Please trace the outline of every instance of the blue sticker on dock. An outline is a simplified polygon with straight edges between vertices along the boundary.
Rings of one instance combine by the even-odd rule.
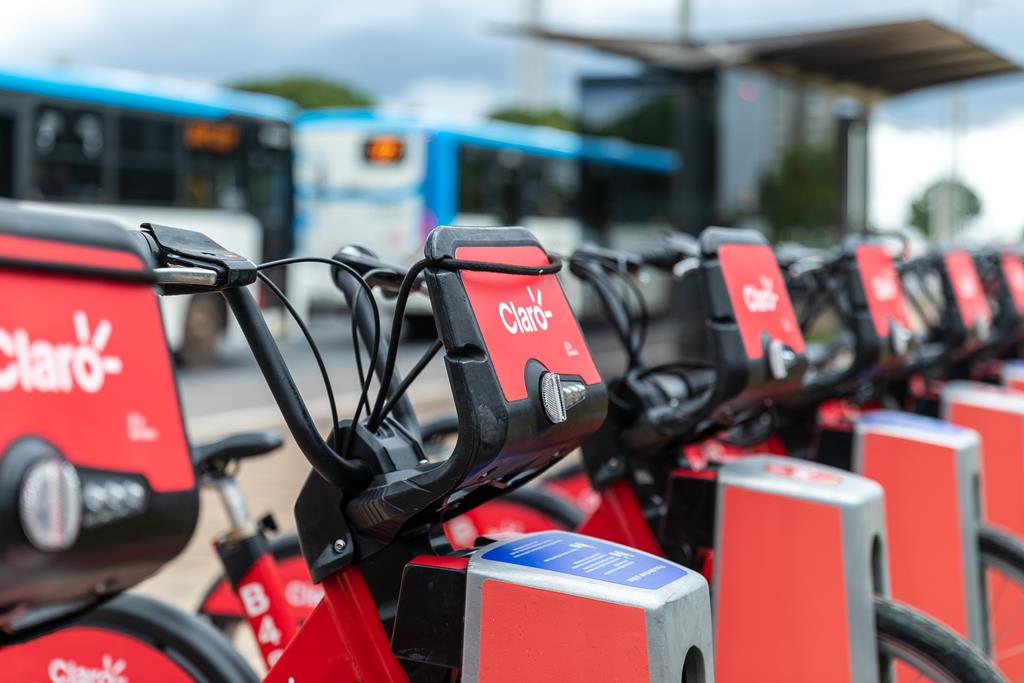
[[[861,423],[869,426],[898,427],[951,435],[961,435],[967,431],[965,428],[943,420],[899,411],[885,410],[866,412],[858,419]]]
[[[533,534],[484,552],[483,559],[551,571],[573,576],[595,579],[619,585],[654,590],[659,589],[686,575],[686,570],[668,560],[635,550],[589,537],[558,531],[550,531]]]

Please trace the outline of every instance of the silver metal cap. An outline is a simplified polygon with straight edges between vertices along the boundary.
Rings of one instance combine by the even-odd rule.
[[[912,335],[911,331],[899,323],[891,320],[890,325],[890,332],[889,337],[891,350],[895,356],[904,356],[908,351]]]
[[[771,377],[776,380],[781,380],[787,377],[790,369],[796,360],[796,356],[792,350],[779,340],[773,339],[768,343],[766,351],[766,359]]]
[[[990,337],[992,331],[990,321],[980,315],[977,315],[975,321],[975,330],[978,338],[984,341]]]
[[[543,406],[548,419],[555,424],[567,421],[567,411],[584,400],[586,396],[586,387],[583,383],[575,381],[563,381],[560,375],[556,373],[548,372],[541,377],[541,397]]]

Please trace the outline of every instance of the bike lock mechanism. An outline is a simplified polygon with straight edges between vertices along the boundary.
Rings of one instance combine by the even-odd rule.
[[[981,315],[977,315],[975,319],[975,333],[979,340],[983,341],[987,341],[991,335],[992,331],[992,325],[990,320]]]
[[[563,380],[560,374],[546,371],[541,378],[541,395],[543,407],[548,418],[554,425],[567,421],[567,411],[582,402],[586,396],[586,387],[583,383],[572,380]]]
[[[776,380],[783,380],[788,376],[789,372],[797,363],[797,356],[794,351],[781,341],[776,339],[772,339],[765,336],[764,355],[771,377]]]
[[[896,321],[890,320],[890,329],[889,338],[890,348],[893,354],[900,357],[904,356],[909,350],[911,342],[913,341],[913,335],[911,331]]]

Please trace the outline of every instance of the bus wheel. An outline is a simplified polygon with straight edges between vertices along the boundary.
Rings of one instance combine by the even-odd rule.
[[[226,327],[226,308],[223,298],[214,293],[205,293],[192,296],[185,322],[184,341],[178,355],[180,362],[187,367],[200,367],[210,364],[215,357],[219,341]]]

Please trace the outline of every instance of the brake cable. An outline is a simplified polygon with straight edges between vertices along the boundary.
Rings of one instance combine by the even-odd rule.
[[[395,302],[394,318],[389,339],[389,347],[380,381],[381,387],[377,394],[373,409],[367,421],[367,427],[372,433],[378,429],[385,416],[385,406],[387,399],[387,390],[395,371],[398,347],[408,298],[421,272],[427,267],[453,271],[464,270],[474,272],[485,272],[512,275],[537,276],[557,273],[562,268],[562,263],[549,258],[548,263],[542,266],[524,266],[450,258],[434,259],[422,259],[411,266],[403,278]]]
[[[359,283],[360,292],[355,301],[362,298],[361,293],[365,293],[370,303],[374,326],[373,347],[370,351],[370,368],[375,367],[377,360],[381,328],[379,310],[371,288],[364,278],[351,266],[339,260],[331,258],[307,256],[308,257],[293,257],[267,262],[257,266],[258,271],[299,263],[320,263],[337,267],[349,274]],[[336,434],[339,421],[333,393],[325,364],[318,362],[332,412],[332,432]],[[298,313],[290,303],[284,304],[303,332],[315,356],[319,358],[319,351],[310,333]],[[372,372],[360,377],[361,391],[353,424],[357,421],[361,406],[368,402],[368,396],[373,376]],[[346,435],[345,442],[339,454],[346,458],[351,448],[355,430],[351,428]],[[358,336],[353,337],[353,346],[357,357],[359,353]],[[283,304],[287,299],[275,284],[275,294],[282,298]],[[357,365],[361,367],[361,357],[357,359]],[[336,440],[333,449],[338,452]]]
[[[338,418],[337,407],[328,372],[318,347],[309,329],[291,302],[278,285],[273,282],[264,272],[257,272],[257,276],[260,280],[279,300],[295,321],[306,340],[317,364],[325,386],[333,422],[336,426]],[[332,442],[331,446],[337,451],[336,437]]]

